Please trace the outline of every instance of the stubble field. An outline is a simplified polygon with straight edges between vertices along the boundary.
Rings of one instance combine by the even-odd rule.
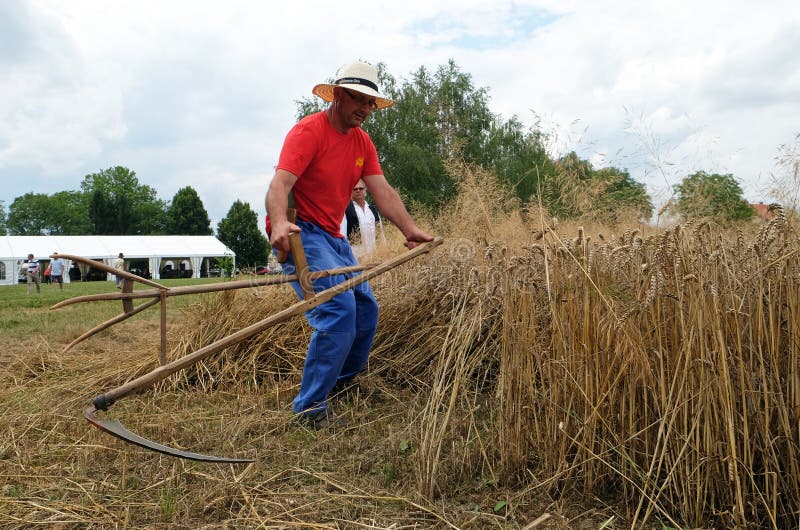
[[[350,420],[345,428],[315,432],[294,424],[291,411],[310,330],[300,317],[278,325],[116,404],[107,413],[141,435],[172,446],[198,452],[256,459],[249,465],[211,464],[174,459],[125,444],[87,425],[81,414],[92,398],[158,366],[159,312],[153,308],[62,353],[63,348],[87,329],[121,312],[120,302],[96,302],[48,311],[62,295],[45,287],[41,295],[25,295],[23,285],[0,289],[0,528],[573,528],[794,527],[800,512],[800,274],[797,236],[781,211],[771,223],[731,231],[703,221],[660,229],[632,224],[619,228],[559,224],[540,211],[506,202],[504,191],[467,171],[461,194],[442,217],[422,221],[446,242],[438,249],[371,282],[382,309],[370,366],[356,387],[331,399],[334,410]],[[176,359],[284,308],[297,299],[286,285],[169,299],[169,359]],[[64,295],[114,290],[111,282],[69,285]],[[389,243],[372,258],[378,262],[403,251],[398,234],[389,233]]]

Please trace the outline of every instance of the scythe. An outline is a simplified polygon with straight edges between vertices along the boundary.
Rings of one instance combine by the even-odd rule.
[[[311,272],[305,264],[305,256],[298,233],[290,236],[290,246],[298,273],[272,278],[227,282],[220,284],[169,288],[163,285],[82,257],[65,254],[54,254],[50,257],[59,257],[89,264],[95,268],[123,276],[123,292],[83,296],[65,300],[51,307],[55,309],[75,303],[102,300],[122,300],[123,313],[91,329],[65,347],[64,352],[83,340],[160,302],[161,306],[161,335],[160,366],[148,373],[95,397],[91,405],[84,410],[84,417],[97,428],[132,444],[167,455],[198,461],[222,463],[249,463],[251,459],[221,457],[184,451],[149,440],[130,431],[118,420],[97,418],[96,411],[106,411],[114,403],[134,392],[145,389],[173,374],[189,367],[224,349],[249,338],[276,324],[286,321],[311,309],[356,286],[432,250],[443,242],[443,238],[435,238],[382,263]],[[166,301],[168,297],[284,283],[298,280],[303,294],[303,299],[281,311],[169,363],[166,362]],[[310,280],[322,277],[356,272],[362,273],[319,293],[314,293]],[[133,292],[133,282],[138,282],[154,288]],[[153,298],[137,307],[133,307],[133,299]]]

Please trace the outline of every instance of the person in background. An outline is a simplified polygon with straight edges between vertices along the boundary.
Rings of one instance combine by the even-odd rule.
[[[406,238],[406,248],[412,248],[433,238],[415,224],[397,192],[384,177],[373,141],[360,127],[373,111],[389,107],[395,103],[378,94],[378,70],[369,63],[355,62],[339,68],[333,83],[317,84],[311,92],[330,104],[326,109],[301,119],[287,134],[266,196],[267,228],[272,248],[289,253],[289,235],[299,232],[310,270],[323,270],[356,265],[357,261],[347,240],[340,231],[340,226],[353,189],[362,179],[383,215],[396,225]],[[378,305],[369,285],[365,282],[308,311],[305,315],[313,330],[306,355],[299,392],[293,402],[293,410],[301,421],[316,429],[342,424],[329,409],[328,398],[335,385],[343,386],[365,369],[378,322]],[[313,280],[314,291],[319,292],[345,281],[350,275],[337,275]],[[288,210],[290,193],[296,210],[296,222],[289,221]],[[293,288],[301,298],[302,290],[298,282],[292,282]],[[284,271],[295,266],[290,253]]]
[[[385,243],[385,239],[382,222],[378,209],[366,200],[366,186],[362,178],[352,190],[351,201],[347,206],[340,230],[349,240],[356,257],[364,257],[375,251],[377,238],[380,237],[382,242]]]
[[[40,280],[39,275],[40,269],[39,260],[34,257],[34,254],[30,253],[27,258],[27,269],[26,273],[27,281],[27,293],[30,294],[32,290],[32,284],[35,283],[36,287],[36,292],[40,293]]]
[[[63,276],[65,265],[64,261],[61,257],[56,257],[51,261],[50,266],[51,271],[50,280],[51,289],[55,287],[57,283],[62,291],[63,289]]]
[[[125,266],[124,257],[123,253],[119,253],[118,257],[113,261],[113,267],[118,270],[125,271]],[[121,289],[122,287],[124,278],[120,275],[115,275],[116,288]]]

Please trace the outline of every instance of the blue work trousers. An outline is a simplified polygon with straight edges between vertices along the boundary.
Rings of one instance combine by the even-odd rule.
[[[378,318],[378,305],[369,284],[365,282],[306,312],[305,317],[313,329],[305,360],[299,393],[293,402],[293,412],[300,414],[317,414],[327,409],[327,397],[336,382],[350,379],[365,369],[377,326]],[[355,265],[358,263],[346,239],[333,237],[312,223],[297,220],[308,266],[311,272]],[[313,280],[314,291],[318,293],[344,281],[355,274],[337,275]],[[291,253],[284,267],[285,273],[292,274],[295,268]],[[298,281],[291,284],[301,299],[303,295]]]

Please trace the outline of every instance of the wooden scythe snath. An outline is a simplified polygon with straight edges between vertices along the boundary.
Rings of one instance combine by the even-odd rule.
[[[95,413],[99,410],[105,411],[115,402],[134,392],[148,388],[172,374],[189,367],[213,354],[249,338],[276,324],[286,321],[311,309],[358,285],[432,250],[443,242],[443,238],[437,238],[380,264],[362,265],[312,272],[308,270],[299,234],[294,233],[289,239],[297,271],[293,274],[249,280],[243,280],[195,286],[168,287],[158,283],[86,258],[65,254],[52,254],[52,258],[59,257],[90,265],[95,268],[123,277],[123,291],[75,297],[58,303],[49,309],[57,309],[74,303],[105,300],[122,300],[123,313],[89,330],[66,346],[65,352],[87,338],[156,304],[161,303],[161,312],[159,366],[152,371],[94,398],[91,405],[84,410],[84,416],[94,426],[127,442],[164,454],[192,460],[222,463],[248,463],[254,460],[213,456],[184,451],[157,443],[137,435],[126,428],[118,420],[98,418]],[[300,281],[303,299],[281,311],[170,363],[166,359],[166,301],[168,297],[279,284]],[[342,274],[352,274],[361,273],[319,293],[314,293],[311,283],[313,279]],[[133,291],[134,281],[154,288]],[[151,298],[135,308],[132,300]]]

